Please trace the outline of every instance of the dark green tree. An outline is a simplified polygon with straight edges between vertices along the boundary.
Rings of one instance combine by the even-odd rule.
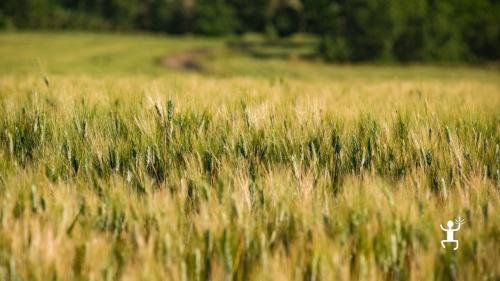
[[[235,16],[235,13],[232,6],[225,1],[221,0],[205,0],[197,2],[195,9],[194,31],[197,33],[207,35],[222,35],[235,32],[238,23]]]

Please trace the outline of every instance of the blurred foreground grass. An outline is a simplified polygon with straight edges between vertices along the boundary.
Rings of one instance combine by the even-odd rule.
[[[497,72],[476,69],[432,67],[333,66],[281,58],[259,59],[236,51],[227,52],[222,41],[141,36],[74,34],[1,34],[0,53],[0,280],[414,280],[499,280],[500,270],[496,262],[500,257],[500,140],[499,127],[500,89]],[[164,55],[206,46],[217,49],[204,63],[213,74],[168,70],[154,62]],[[439,247],[445,235],[438,226],[460,215],[467,221],[456,235],[461,247],[456,251]],[[110,57],[100,66],[92,57]],[[45,61],[42,69],[32,65],[33,60]]]

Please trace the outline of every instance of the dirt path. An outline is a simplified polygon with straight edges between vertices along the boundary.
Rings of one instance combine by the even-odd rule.
[[[161,64],[169,68],[179,70],[186,70],[199,72],[203,72],[206,70],[201,60],[211,52],[207,49],[192,49],[169,55],[161,59]]]

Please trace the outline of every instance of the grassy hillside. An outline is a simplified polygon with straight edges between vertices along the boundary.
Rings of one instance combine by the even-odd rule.
[[[88,75],[144,75],[156,77],[175,74],[161,63],[162,59],[178,55],[191,50],[208,50],[208,54],[199,59],[205,68],[203,74],[221,78],[241,76],[269,79],[283,78],[298,79],[307,81],[328,80],[359,80],[363,81],[374,80],[420,80],[424,79],[455,80],[485,80],[491,83],[498,83],[498,71],[454,65],[450,66],[410,65],[403,66],[393,65],[331,65],[322,63],[314,58],[317,39],[298,35],[288,40],[272,43],[266,42],[258,36],[249,36],[241,40],[228,40],[193,37],[172,37],[145,35],[99,34],[73,32],[63,33],[24,33],[0,33],[0,74],[5,75],[19,74]]]
[[[47,72],[59,74],[95,74],[99,75],[106,74],[156,74],[164,69],[157,64],[157,60],[165,55],[189,48],[209,47],[213,45],[220,45],[220,42],[206,39],[202,40],[188,37],[178,38],[171,38],[156,36],[145,36],[137,35],[133,36],[122,34],[94,34],[74,32],[62,33],[27,33],[6,33],[0,34],[0,70],[2,74],[41,72]]]
[[[447,280],[499,280],[500,212],[500,79],[497,71],[463,67],[411,66],[332,66],[297,55],[299,48],[285,49],[285,56],[255,56],[255,52],[284,52],[276,46],[263,46],[264,50],[237,50],[219,40],[123,35],[0,33],[0,280]],[[201,47],[212,50],[198,59],[202,66],[196,71],[169,69],[159,62],[163,58]],[[455,235],[461,244],[456,252],[439,244],[446,236],[439,226],[461,215],[467,221]]]

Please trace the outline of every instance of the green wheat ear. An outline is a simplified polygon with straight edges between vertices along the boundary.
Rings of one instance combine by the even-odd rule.
[[[173,121],[174,113],[174,102],[170,98],[167,102],[167,117],[168,122],[172,122]]]

